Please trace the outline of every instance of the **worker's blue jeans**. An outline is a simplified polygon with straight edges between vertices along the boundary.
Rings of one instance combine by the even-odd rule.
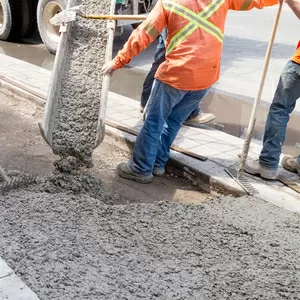
[[[168,29],[164,28],[159,37],[159,42],[154,57],[154,61],[148,74],[147,75],[145,80],[143,84],[143,88],[141,96],[141,107],[145,107],[150,96],[151,91],[156,73],[160,65],[166,60],[165,56],[166,54],[165,41],[167,37],[167,30]],[[199,115],[200,111],[199,107],[198,107],[189,115],[188,119],[191,119],[196,117]]]
[[[181,126],[190,113],[197,108],[201,99],[205,97],[209,89],[194,91],[185,91],[176,89],[155,79],[150,96],[147,111],[147,115],[143,126],[138,136],[134,147],[133,156],[130,161],[130,165],[133,171],[145,175],[152,175],[153,167],[161,169],[164,168],[169,158],[170,152],[170,148]]]
[[[165,57],[166,52],[165,43],[167,32],[166,27],[161,33],[159,37],[159,42],[154,57],[154,61],[148,74],[147,75],[143,85],[143,89],[141,97],[141,107],[145,107],[150,96],[151,91],[154,80],[154,77],[159,66],[166,60]]]
[[[285,142],[286,130],[289,119],[289,115],[291,114],[295,107],[297,99],[300,98],[300,65],[292,61],[289,61],[282,72],[272,103],[270,107],[265,129],[263,141],[263,148],[259,157],[259,161],[261,165],[269,169],[273,169],[274,170],[278,168],[279,161],[283,143]],[[300,163],[300,154],[297,159],[297,162]]]

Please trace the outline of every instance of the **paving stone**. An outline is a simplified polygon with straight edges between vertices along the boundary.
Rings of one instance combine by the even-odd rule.
[[[180,130],[180,134],[181,134],[186,137],[192,136],[197,134],[199,133],[199,129],[196,129],[185,126],[181,126],[183,127]]]
[[[201,146],[194,147],[192,150],[194,153],[205,156],[210,157],[214,156],[221,153],[220,151],[209,147],[205,145],[199,145]]]
[[[217,140],[205,134],[197,134],[199,135],[195,135],[188,137],[191,139],[198,142],[198,143],[202,145],[203,144],[208,144],[216,141]]]
[[[236,149],[238,148],[238,146],[230,144],[229,144],[224,141],[217,140],[217,141],[210,143],[206,144],[207,146],[212,148],[215,149],[219,150],[220,152],[224,152]]]
[[[128,120],[133,118],[129,115],[118,112],[115,112],[113,113],[108,116],[107,117],[112,120],[120,122],[123,122],[124,120]]]
[[[131,111],[128,111],[126,112],[127,114],[132,116],[133,117],[140,119],[142,119],[143,114],[139,112],[141,111],[135,109]]]
[[[131,107],[127,105],[122,105],[121,103],[121,106],[119,102],[118,105],[115,106],[114,109],[119,112],[133,111],[134,109]]]
[[[143,122],[140,120],[136,118],[132,118],[130,119],[122,120],[121,122],[126,125],[133,128],[134,127],[138,126],[142,126]]]
[[[38,298],[35,293],[26,286],[26,285],[13,271],[5,262],[4,260],[0,258],[0,299],[11,300],[38,300]]]
[[[210,161],[211,160],[227,168],[234,165],[238,162],[238,158],[236,158],[232,156],[228,155],[228,153],[224,152],[226,153],[222,153],[214,155],[215,156],[210,157]]]
[[[199,146],[199,144],[191,139],[190,139],[186,137],[181,137],[176,139],[175,138],[174,144],[177,146],[184,148],[189,149]]]

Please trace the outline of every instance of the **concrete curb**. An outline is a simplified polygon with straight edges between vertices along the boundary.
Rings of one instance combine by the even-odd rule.
[[[194,185],[199,187],[207,192],[217,194],[239,196],[245,195],[246,193],[233,179],[229,178],[223,168],[219,165],[211,161],[202,162],[196,159],[187,156],[178,152],[171,150],[170,161],[168,166],[178,171],[180,176],[182,176],[190,180]],[[22,84],[5,78],[0,78],[0,86],[3,92],[19,99],[24,98],[42,107],[45,105],[46,99],[45,95],[38,95]],[[110,126],[106,125],[106,134],[112,137],[116,141],[116,145],[125,150],[131,152],[135,142],[136,137],[134,135],[123,132]]]
[[[181,153],[171,150],[170,160],[167,166],[173,170],[177,170],[178,175],[182,176],[190,180],[192,184],[199,187],[209,193],[226,195],[241,196],[246,195],[245,191],[231,183],[231,180],[223,180],[220,178],[228,178],[227,174],[223,170],[224,174],[220,171],[220,166],[217,171],[220,176],[216,176],[215,174],[209,174],[208,169],[212,170],[212,171],[216,170],[217,166],[214,162],[209,161],[203,162],[187,156]],[[134,135],[127,133],[121,131],[110,126],[106,125],[106,134],[114,138],[117,144],[116,145],[122,149],[127,151],[132,152],[136,138]],[[206,168],[202,167],[206,164]]]

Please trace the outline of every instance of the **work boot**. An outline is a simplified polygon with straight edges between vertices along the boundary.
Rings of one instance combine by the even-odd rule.
[[[201,124],[207,123],[215,119],[215,115],[214,115],[211,113],[206,113],[200,112],[198,116],[194,118],[186,120],[186,121],[182,124],[190,126],[189,125],[193,126]]]
[[[165,173],[165,168],[157,167],[154,166],[152,174],[155,176],[158,176],[159,177],[164,175]]]
[[[245,164],[244,171],[250,174],[255,175],[260,175],[262,178],[272,180],[276,180],[278,177],[278,170],[271,170],[264,167],[260,164],[258,159],[254,160],[247,160]]]
[[[140,174],[133,172],[129,164],[130,163],[120,163],[117,167],[117,172],[119,176],[126,179],[133,180],[140,183],[148,183],[152,182],[153,176],[151,175],[146,175]]]
[[[291,172],[297,173],[300,174],[300,164],[297,163],[297,157],[288,156],[284,156],[281,162],[281,163],[284,168],[285,169]]]

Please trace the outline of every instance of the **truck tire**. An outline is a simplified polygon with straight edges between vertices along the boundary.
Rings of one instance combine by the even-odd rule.
[[[37,8],[37,23],[39,32],[42,40],[44,44],[51,54],[55,54],[58,46],[59,38],[60,34],[59,33],[59,26],[54,26],[50,23],[50,19],[56,14],[63,10],[66,6],[66,0],[39,0]]]
[[[21,30],[21,37],[29,37],[35,31],[36,27],[36,11],[34,8],[34,4],[33,0],[21,0],[21,13],[22,17]]]
[[[20,6],[20,2],[16,0],[0,0],[0,39],[2,40],[6,40],[13,41],[19,39],[20,35],[21,23]]]

